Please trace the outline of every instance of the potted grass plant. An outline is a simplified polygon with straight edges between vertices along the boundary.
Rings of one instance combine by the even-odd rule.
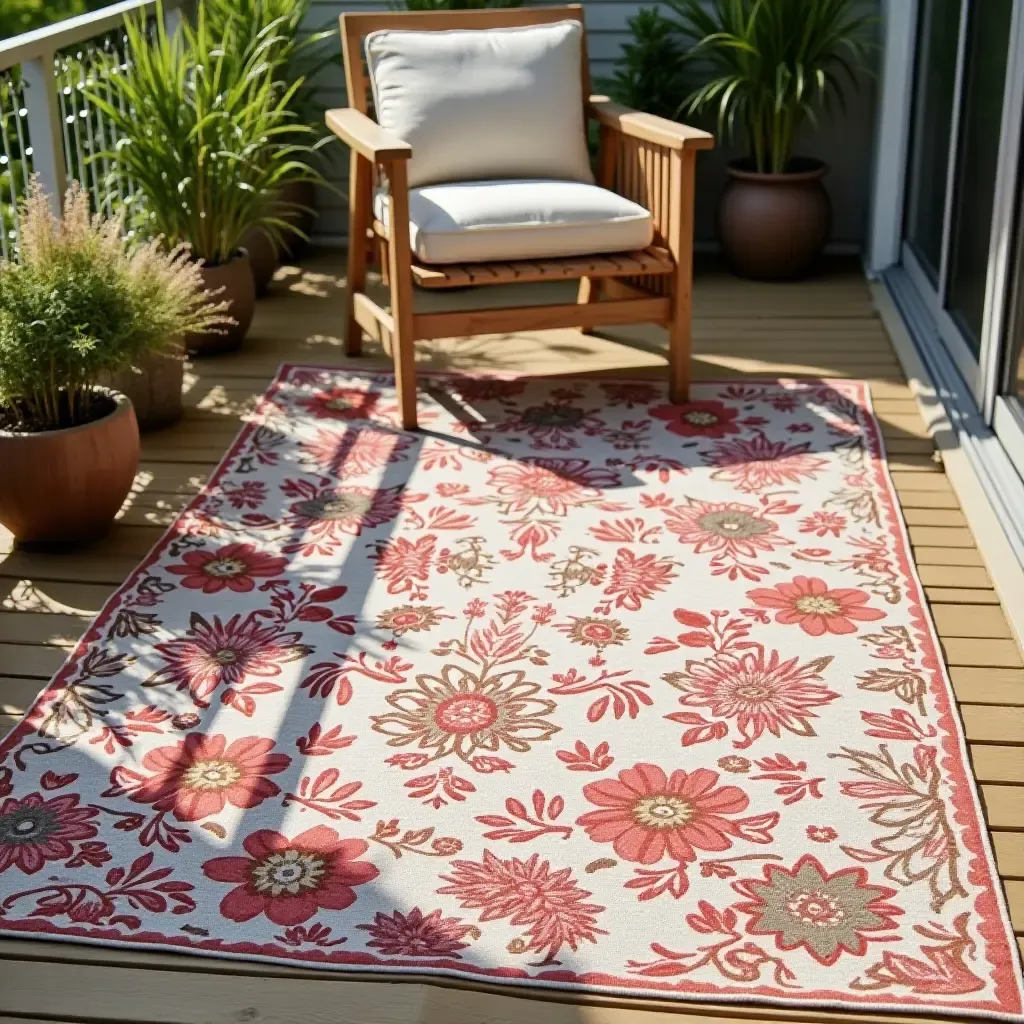
[[[102,533],[114,518],[130,488],[136,470],[139,451],[138,425],[129,398],[98,383],[107,375],[127,369],[148,353],[163,350],[184,332],[216,327],[226,319],[224,304],[213,303],[205,293],[200,270],[182,247],[167,252],[159,239],[143,242],[125,239],[120,218],[91,217],[87,193],[75,183],[66,195],[63,217],[54,214],[48,197],[34,180],[21,208],[20,261],[0,263],[0,521],[20,543],[45,545],[83,542]]]
[[[747,144],[747,156],[729,163],[728,181],[717,212],[722,250],[734,270],[744,276],[763,279],[790,278],[806,273],[820,254],[831,230],[831,203],[822,181],[829,168],[820,160],[794,154],[798,133],[805,124],[816,125],[819,112],[844,105],[846,89],[856,88],[870,50],[869,29],[872,19],[857,0],[682,0],[666,0],[679,18],[681,32],[694,43],[689,59],[704,70],[708,78],[682,105],[692,113],[715,110],[722,136],[741,135]]]
[[[263,226],[252,226],[243,238],[243,245],[249,254],[257,295],[265,294],[283,251],[295,256],[307,241],[315,219],[315,184],[325,184],[312,159],[314,151],[334,138],[325,131],[322,108],[315,101],[312,78],[335,59],[336,46],[330,56],[324,53],[320,44],[337,36],[336,29],[302,32],[312,8],[312,0],[206,0],[205,7],[209,34],[214,39],[233,39],[242,56],[257,48],[271,64],[277,86],[282,92],[298,81],[299,87],[291,91],[289,107],[297,123],[317,135],[317,142],[298,157],[306,166],[305,174],[291,176],[278,189],[274,210],[286,226],[277,239]]]
[[[170,35],[158,10],[154,30],[149,32],[144,15],[126,16],[125,29],[133,63],[126,72],[105,78],[112,94],[96,88],[88,97],[104,114],[119,141],[116,150],[97,155],[111,165],[109,185],[115,186],[120,175],[134,182],[139,204],[132,221],[144,234],[163,237],[169,247],[188,245],[208,290],[222,295],[235,325],[223,332],[190,332],[184,339],[189,352],[198,356],[237,349],[243,342],[254,313],[255,287],[243,240],[249,228],[262,227],[276,243],[291,228],[278,207],[278,191],[286,181],[314,176],[308,162],[310,128],[299,124],[290,104],[303,83],[300,79],[283,88],[276,75],[275,43],[270,36],[253,46],[244,46],[229,32],[219,40],[209,31],[204,4],[200,2],[195,26],[183,21]]]

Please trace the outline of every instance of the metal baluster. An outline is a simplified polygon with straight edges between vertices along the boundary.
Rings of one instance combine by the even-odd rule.
[[[69,59],[68,72],[68,80],[71,84],[70,97],[69,101],[72,107],[72,114],[71,131],[75,145],[75,152],[78,162],[78,180],[83,187],[87,186],[85,167],[85,159],[82,144],[82,133],[80,125],[81,113],[77,108],[76,87],[73,65]],[[81,63],[82,54],[80,50],[74,59]]]
[[[107,102],[112,102],[112,94],[110,82],[112,63],[112,39],[110,33],[103,39],[103,59],[99,66],[103,76],[103,85]],[[103,156],[103,165],[106,211],[109,216],[114,212],[114,183],[111,177],[111,169],[116,170],[116,161],[112,164],[109,157]],[[113,137],[113,127],[108,125],[106,116],[102,111],[98,111],[98,124],[102,138],[101,144],[104,153],[115,151],[116,141]],[[124,196],[120,175],[114,173],[119,203],[123,204]],[[97,91],[100,87],[99,77],[97,77]]]
[[[0,77],[0,136],[2,136],[4,152],[8,152],[8,115],[6,109],[7,102],[13,98],[13,85],[9,75],[3,73]],[[0,256],[5,261],[9,259],[6,219],[7,208],[6,204],[0,204]],[[6,175],[10,183],[12,215],[17,202],[12,168],[9,157],[5,157],[4,167],[0,171],[0,185]]]
[[[69,106],[68,97],[71,91],[64,78],[67,67],[66,61],[58,55],[54,59],[55,78],[58,90],[61,126],[63,141],[63,155],[66,172],[69,179],[74,176],[71,139],[69,126],[73,118],[73,114],[68,114]]]
[[[88,161],[82,165],[82,183],[92,192],[95,211],[99,211],[101,207],[101,197],[97,180],[97,165],[91,161],[97,151],[92,120],[93,111],[86,93],[86,86],[89,82],[90,72],[91,43],[85,45],[80,63],[79,81],[78,85],[82,107],[80,118],[84,118],[86,127],[86,143],[88,150]]]
[[[11,203],[10,207],[13,231],[14,245],[16,252],[20,247],[20,229],[18,209],[18,194],[11,148],[9,143],[8,122],[10,116],[17,118],[17,102],[11,104],[12,109],[9,115],[6,110],[0,111],[0,118],[2,118],[2,128],[0,128],[0,141],[2,141],[3,155],[7,177],[10,183]],[[3,240],[4,258],[8,259],[8,231],[5,223],[2,230]],[[7,100],[13,99],[13,86],[8,81]]]

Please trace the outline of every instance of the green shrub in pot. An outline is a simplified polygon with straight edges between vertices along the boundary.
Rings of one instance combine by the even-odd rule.
[[[239,347],[252,320],[255,293],[247,256],[240,246],[248,229],[261,226],[276,242],[289,227],[276,204],[282,183],[314,175],[308,164],[312,129],[298,123],[290,104],[303,83],[299,79],[284,89],[276,76],[273,38],[245,50],[230,34],[217,41],[208,29],[204,4],[200,3],[196,25],[183,22],[169,35],[158,7],[155,29],[148,32],[144,13],[124,21],[133,63],[125,72],[107,77],[113,95],[95,88],[88,97],[104,114],[119,142],[114,150],[97,156],[111,163],[111,187],[120,175],[132,179],[140,199],[132,224],[148,236],[163,236],[170,247],[187,243],[211,291],[221,289],[236,325],[224,334],[191,333],[185,338],[188,349],[198,355]]]
[[[720,135],[730,138],[738,134],[747,142],[748,156],[729,164],[729,181],[719,208],[719,231],[724,253],[738,273],[761,278],[792,277],[806,272],[821,252],[831,227],[831,206],[822,182],[827,167],[819,160],[793,155],[797,135],[803,124],[817,125],[819,112],[845,108],[845,90],[857,88],[873,49],[870,34],[874,21],[860,0],[685,0],[665,0],[678,17],[680,32],[691,41],[690,60],[708,79],[688,97],[682,108],[692,113],[709,110],[717,113]]]
[[[225,322],[225,307],[206,296],[199,268],[181,246],[168,252],[159,239],[146,242],[125,239],[120,218],[108,220],[90,216],[88,194],[76,184],[67,193],[63,217],[58,217],[36,181],[21,210],[20,262],[0,262],[0,521],[20,542],[51,543],[76,542],[98,535],[109,525],[126,496],[136,470],[140,443],[132,404],[121,394],[99,385],[105,376],[128,368],[149,353],[165,350],[182,332],[213,328]]]

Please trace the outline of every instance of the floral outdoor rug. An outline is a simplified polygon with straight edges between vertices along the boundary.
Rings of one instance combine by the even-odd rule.
[[[717,1002],[736,1000],[1015,1017],[1021,1012],[1021,973],[957,718],[863,383],[782,381],[701,385],[687,406],[668,405],[661,382],[426,376],[419,434],[401,432],[391,375],[286,366],[207,487],[107,606],[45,694],[0,749],[0,927],[8,933],[288,961],[323,967]]]

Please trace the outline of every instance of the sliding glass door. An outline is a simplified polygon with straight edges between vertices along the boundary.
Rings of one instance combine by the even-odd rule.
[[[1007,211],[997,208],[1000,180],[1005,179],[1008,156],[1004,127],[1015,99],[1009,73],[1015,32],[1024,0],[919,0],[911,130],[906,187],[903,263],[930,311],[938,339],[947,349],[979,405],[985,402],[993,361],[988,334],[990,308],[1001,279],[992,262],[997,215],[1005,218]],[[996,255],[1006,263],[1006,253]]]

